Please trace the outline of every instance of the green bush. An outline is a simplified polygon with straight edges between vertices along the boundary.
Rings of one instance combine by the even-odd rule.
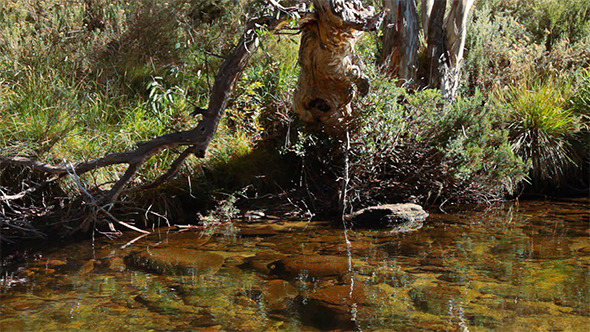
[[[535,184],[539,184],[549,182],[557,185],[564,182],[580,161],[572,147],[572,141],[583,128],[583,120],[581,115],[567,108],[567,104],[573,89],[572,85],[565,83],[548,82],[541,84],[532,84],[519,87],[512,87],[501,93],[496,97],[498,107],[506,113],[506,125],[510,132],[510,139],[515,153],[531,164],[531,178]]]
[[[542,81],[558,77],[566,78],[577,75],[579,71],[590,67],[590,2],[578,0],[559,1],[549,0],[531,2],[490,0],[477,2],[472,14],[473,22],[469,24],[466,45],[466,56],[464,69],[467,85],[473,91],[477,86],[486,94],[509,85],[517,85],[531,81]]]
[[[377,87],[365,103],[367,109],[358,135],[354,136],[355,155],[353,163],[358,196],[365,199],[376,198],[384,202],[394,199],[415,197],[418,201],[428,202],[441,201],[483,201],[503,198],[512,193],[524,176],[524,163],[511,151],[508,139],[494,110],[486,105],[483,95],[478,92],[473,97],[461,98],[453,105],[446,105],[438,91],[427,90],[406,96],[403,91],[392,88],[392,83],[386,83]],[[395,99],[404,101],[401,105],[395,104]]]
[[[405,201],[412,201],[429,204],[447,202],[486,202],[504,199],[512,194],[526,175],[526,165],[512,150],[499,111],[486,103],[484,95],[478,92],[472,97],[459,98],[453,105],[446,104],[438,90],[427,90],[409,94],[394,83],[376,74],[373,88],[369,95],[353,107],[357,113],[356,121],[350,125],[350,202],[357,206]],[[300,132],[290,150],[302,158],[305,188],[311,192],[317,204],[335,206],[344,170],[346,141],[318,135]]]

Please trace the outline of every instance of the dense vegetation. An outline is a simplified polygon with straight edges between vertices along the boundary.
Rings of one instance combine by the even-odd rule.
[[[357,49],[374,84],[369,96],[355,102],[356,120],[350,130],[350,142],[343,142],[304,127],[289,110],[297,76],[298,36],[268,36],[243,75],[206,159],[189,159],[176,180],[159,189],[124,198],[136,206],[150,206],[157,214],[182,210],[182,205],[206,209],[223,200],[216,213],[230,214],[235,211],[227,206],[238,197],[289,196],[297,207],[316,213],[335,211],[344,168],[344,154],[349,155],[350,197],[353,206],[410,200],[427,204],[453,202],[479,202],[505,199],[524,191],[537,192],[587,193],[590,101],[590,3],[583,0],[548,0],[529,2],[514,0],[479,0],[473,10],[467,43],[463,88],[456,103],[445,102],[437,90],[406,91],[382,75],[375,64],[380,49],[379,34],[367,34]],[[168,132],[193,127],[197,120],[191,113],[196,106],[206,107],[213,80],[221,60],[236,42],[248,17],[255,16],[265,1],[227,0],[115,1],[3,0],[0,18],[0,156],[22,155],[50,162],[82,160],[132,148],[135,143]],[[44,204],[51,198],[35,196],[17,204],[37,207],[39,216],[82,194],[79,186],[67,178],[49,192],[61,199]],[[0,177],[0,189],[6,194],[22,191],[39,180],[37,175],[27,169],[2,167]],[[107,189],[121,169],[113,167],[82,176],[87,188]],[[135,184],[152,180],[175,158],[172,152],[147,164]],[[185,211],[187,218],[195,219],[195,211]],[[3,204],[3,213],[12,207]]]

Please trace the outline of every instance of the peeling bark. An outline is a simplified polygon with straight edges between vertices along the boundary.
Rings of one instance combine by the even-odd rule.
[[[446,60],[446,47],[444,30],[443,25],[445,12],[446,8],[447,0],[439,0],[434,2],[428,21],[428,31],[425,32],[427,45],[427,64],[428,86],[439,88],[440,86],[443,75],[443,70]]]
[[[466,36],[469,12],[475,0],[454,0],[452,6],[444,24],[445,28],[446,46],[448,53],[448,64],[445,70],[445,74],[441,86],[442,94],[447,98],[453,98],[457,96],[460,82],[460,72],[463,59]]]
[[[327,0],[312,0],[316,12],[310,13],[301,5],[310,1],[299,1],[299,6],[286,8],[273,1],[276,11],[272,14],[249,22],[238,44],[222,64],[215,79],[208,108],[199,110],[203,117],[196,127],[189,130],[167,134],[145,142],[138,143],[136,148],[125,152],[114,153],[89,161],[56,164],[50,164],[24,157],[10,157],[0,156],[0,165],[16,165],[25,166],[50,175],[47,180],[35,187],[13,195],[0,191],[0,207],[20,199],[52,182],[69,175],[76,179],[82,174],[108,166],[124,164],[128,167],[109,191],[102,192],[95,190],[91,193],[80,186],[87,195],[85,205],[93,210],[91,214],[78,228],[87,226],[101,214],[126,227],[130,226],[118,220],[105,209],[106,205],[117,200],[120,194],[134,190],[154,187],[167,181],[176,174],[187,157],[193,154],[199,157],[204,157],[237,82],[259,43],[261,29],[276,33],[290,18],[299,17],[303,34],[300,49],[301,72],[294,98],[295,110],[304,121],[322,124],[327,131],[335,135],[342,133],[351,114],[350,104],[355,95],[368,93],[369,83],[361,68],[362,64],[354,54],[354,47],[363,31],[377,30],[383,18],[383,13],[375,15],[372,7],[363,7],[361,1]],[[165,149],[185,147],[168,170],[152,183],[142,187],[129,189],[130,184],[140,168],[151,158]]]
[[[338,136],[342,134],[347,122],[351,118],[352,114],[350,103],[357,94],[365,95],[369,88],[369,80],[362,71],[362,64],[354,53],[355,45],[363,31],[369,31],[377,29],[383,17],[383,13],[375,15],[372,7],[363,8],[361,1],[323,0],[312,0],[316,12],[301,23],[302,34],[299,55],[300,74],[294,97],[294,110],[304,122],[321,124],[327,133]]]
[[[383,65],[382,71],[391,77],[399,79],[402,83],[415,81],[417,68],[425,69],[423,85],[441,89],[445,99],[454,99],[457,95],[460,83],[460,71],[463,58],[467,21],[470,10],[475,0],[452,0],[449,13],[445,16],[447,5],[447,0],[422,0],[421,17],[422,27],[426,44],[426,59],[418,64],[418,19],[414,0],[383,0],[384,7],[389,8],[391,13],[387,16],[384,28],[384,43],[381,57]]]
[[[415,84],[418,62],[419,35],[418,15],[415,0],[383,0],[384,6],[389,12],[384,21],[384,26],[383,47],[380,60],[383,72],[390,77],[395,77],[399,79],[399,83],[410,88]]]

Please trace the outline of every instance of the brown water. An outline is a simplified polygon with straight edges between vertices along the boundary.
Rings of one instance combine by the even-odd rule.
[[[491,208],[484,211],[453,214],[432,213],[422,229],[410,233],[396,234],[373,230],[348,230],[348,247],[343,231],[318,223],[272,221],[264,225],[233,225],[179,233],[172,230],[141,238],[132,243],[133,235],[115,240],[99,239],[47,251],[3,276],[1,285],[0,326],[1,331],[24,330],[36,331],[47,330],[135,331],[148,330],[266,331],[283,330],[482,331],[586,331],[590,329],[590,281],[589,200],[574,202],[526,202]]]

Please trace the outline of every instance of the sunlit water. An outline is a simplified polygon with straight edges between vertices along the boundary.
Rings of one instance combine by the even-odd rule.
[[[448,214],[432,211],[423,228],[414,232],[398,234],[375,230],[348,230],[349,249],[343,231],[320,223],[270,221],[266,224],[213,227],[206,230],[179,232],[172,230],[141,238],[132,243],[134,234],[112,241],[103,238],[46,251],[27,262],[4,273],[1,286],[0,327],[1,331],[24,330],[36,331],[45,330],[129,331],[153,330],[262,331],[284,330],[481,331],[587,331],[590,327],[590,283],[589,200],[569,202],[524,202],[479,211]]]

